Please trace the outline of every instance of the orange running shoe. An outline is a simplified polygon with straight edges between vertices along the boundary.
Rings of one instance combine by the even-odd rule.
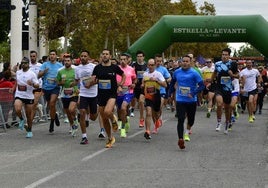
[[[144,119],[140,119],[139,126],[139,128],[143,128],[144,126]]]
[[[180,149],[185,149],[184,140],[183,139],[179,139],[178,141],[178,145]]]

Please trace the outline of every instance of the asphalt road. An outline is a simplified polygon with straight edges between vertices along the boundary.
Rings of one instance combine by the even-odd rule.
[[[204,109],[199,107],[197,113],[191,141],[186,143],[186,150],[180,150],[177,145],[176,120],[173,113],[168,110],[164,110],[163,118],[164,124],[157,135],[152,135],[150,142],[143,137],[144,130],[138,128],[138,111],[135,117],[131,118],[131,128],[127,138],[121,138],[116,132],[116,145],[110,149],[104,148],[106,142],[97,138],[99,127],[98,122],[91,122],[88,130],[89,145],[80,145],[81,133],[73,139],[68,133],[69,127],[61,121],[61,127],[55,127],[55,133],[51,136],[48,131],[49,123],[35,124],[33,130],[34,137],[30,139],[25,138],[26,133],[14,128],[10,129],[6,132],[0,129],[0,187],[7,188],[61,187],[68,188],[76,187],[83,188],[96,187],[101,188],[138,187],[155,188],[192,187],[248,188],[268,188],[268,146],[267,127],[268,105],[265,104],[262,115],[257,115],[254,123],[248,124],[247,113],[241,114],[232,131],[227,135],[215,131],[216,119],[214,111],[210,119],[206,118],[206,113]]]

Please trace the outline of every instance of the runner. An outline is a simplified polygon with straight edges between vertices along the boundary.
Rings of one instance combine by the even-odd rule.
[[[14,88],[16,88],[14,105],[16,113],[20,120],[19,125],[19,129],[23,130],[24,128],[25,120],[22,115],[22,109],[24,104],[25,108],[25,112],[27,120],[27,127],[25,127],[27,132],[26,138],[31,138],[33,137],[32,128],[32,123],[33,119],[32,112],[34,100],[33,89],[35,88],[39,88],[39,82],[35,73],[30,70],[29,69],[29,59],[25,57],[24,57],[21,62],[21,70],[16,71],[16,83]]]
[[[155,125],[159,120],[159,119],[161,115],[161,102],[160,87],[167,87],[167,84],[165,79],[161,73],[157,71],[156,70],[156,66],[155,59],[149,59],[148,62],[148,71],[143,74],[143,78],[141,87],[145,88],[144,89],[145,99],[145,106],[146,112],[145,125],[146,129],[144,135],[145,139],[151,139],[151,133],[150,135],[151,127],[151,121],[152,119]]]
[[[111,63],[111,55],[110,50],[104,49],[101,56],[103,61],[95,67],[92,74],[94,82],[91,84],[98,84],[98,93],[97,97],[98,97],[99,110],[100,114],[108,139],[106,143],[106,148],[111,148],[115,142],[115,138],[112,134],[111,127],[114,131],[118,131],[118,123],[116,118],[113,113],[116,101],[117,96],[117,92],[122,92],[122,87],[125,81],[125,75],[123,71],[118,66]],[[117,83],[116,78],[117,74],[122,76],[121,82]],[[111,125],[109,120],[111,120]]]
[[[72,66],[72,60],[70,54],[64,54],[63,58],[64,64],[64,68],[60,69],[57,74],[57,85],[62,86],[61,90],[60,95],[62,101],[63,107],[65,111],[72,130],[71,135],[76,137],[76,133],[78,128],[78,122],[76,119],[76,112],[78,97],[78,88],[77,86],[71,87],[71,83],[75,78],[75,70]]]
[[[70,87],[75,86],[79,83],[80,87],[79,100],[80,122],[80,125],[82,133],[82,139],[80,143],[81,144],[83,145],[88,144],[88,140],[86,130],[86,117],[88,109],[89,109],[90,119],[94,121],[96,120],[98,116],[97,97],[97,85],[93,85],[91,81],[92,81],[92,73],[96,65],[92,63],[89,63],[89,51],[83,50],[80,55],[81,65],[76,67],[75,72],[75,82],[72,83]]]
[[[175,91],[176,86],[176,107],[178,118],[177,128],[177,132],[179,140],[178,141],[178,145],[180,149],[185,149],[184,141],[190,141],[189,133],[191,129],[194,124],[195,118],[197,98],[197,94],[201,92],[205,88],[202,77],[200,75],[191,65],[191,58],[189,55],[185,55],[181,64],[181,68],[178,69],[174,72],[170,86],[171,94]],[[188,121],[186,130],[184,135],[184,121],[186,117]]]

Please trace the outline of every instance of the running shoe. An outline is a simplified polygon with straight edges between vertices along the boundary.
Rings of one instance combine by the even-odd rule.
[[[134,117],[135,116],[133,112],[130,112],[130,117]]]
[[[56,126],[60,126],[60,123],[57,112],[55,115],[55,122]]]
[[[72,127],[72,131],[71,135],[74,137],[77,136],[78,126],[77,125],[73,125]]]
[[[152,132],[154,134],[158,134],[158,128],[155,127]]]
[[[68,132],[70,134],[72,134],[72,128],[71,126]]]
[[[228,126],[230,126],[226,124],[225,126],[224,133],[224,134],[228,134]]]
[[[155,121],[155,128],[157,129],[162,126],[162,120],[159,119]]]
[[[184,134],[184,140],[186,141],[190,141],[190,139],[189,134]]]
[[[120,132],[120,137],[122,138],[126,138],[127,137],[126,132],[126,130],[125,129],[121,129]]]
[[[127,121],[125,125],[126,134],[127,132],[128,134],[130,127],[130,118],[131,117],[127,116]]]
[[[105,134],[104,129],[102,128],[98,136],[98,138],[102,139],[106,137]]]
[[[221,123],[217,123],[216,130],[216,131],[220,131],[221,129]]]
[[[113,138],[107,140],[106,145],[105,147],[108,148],[112,148],[115,142],[115,137],[111,137]]]
[[[81,145],[85,145],[88,144],[88,140],[87,137],[83,137],[80,143]]]
[[[69,121],[67,117],[64,119],[64,123],[69,123]]]
[[[27,138],[32,138],[33,136],[32,132],[27,132],[26,137]]]
[[[207,112],[207,113],[206,117],[209,118],[210,118],[211,115],[210,112]]]
[[[180,149],[185,149],[184,140],[183,139],[179,139],[178,141],[178,145]]]
[[[119,131],[122,127],[122,121],[118,121],[118,129]]]
[[[235,116],[233,114],[231,117],[231,122],[233,122],[234,124],[235,120]]]
[[[253,117],[251,116],[250,115],[248,119],[249,123],[253,123],[254,121]]]
[[[144,136],[147,140],[151,139],[151,136],[149,132],[147,130],[144,134]]]
[[[118,121],[116,115],[114,115],[114,122],[112,122],[112,126],[113,132],[116,132],[118,129]]]
[[[139,124],[139,128],[143,128],[144,126],[144,119],[140,119]]]
[[[171,108],[168,104],[166,107],[167,110],[170,110]]]
[[[54,123],[52,122],[50,122],[50,126],[49,131],[50,133],[54,132]]]
[[[23,118],[21,121],[20,119],[19,125],[19,129],[22,130],[24,129],[25,120]]]
[[[232,129],[232,123],[230,123],[228,127],[228,131],[231,131]]]
[[[255,115],[252,115],[252,118],[255,122],[256,118]]]

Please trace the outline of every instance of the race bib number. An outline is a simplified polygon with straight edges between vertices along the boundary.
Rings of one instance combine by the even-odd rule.
[[[179,94],[182,96],[188,96],[189,93],[190,95],[190,87],[179,87]]]
[[[127,86],[122,86],[122,92],[123,94],[127,94],[129,91],[129,87]]]
[[[50,84],[56,84],[56,82],[55,78],[47,78],[47,82]]]
[[[109,80],[99,80],[99,81],[98,87],[101,89],[111,89],[111,81]]]
[[[73,88],[64,88],[63,93],[65,94],[63,95],[68,95],[69,96],[73,95]]]
[[[143,78],[143,75],[145,71],[137,71],[137,78]]]
[[[18,90],[21,91],[27,91],[27,86],[22,85],[18,85]]]
[[[92,81],[91,77],[84,77],[83,76],[82,81],[83,86],[86,86],[87,83]]]
[[[146,93],[150,95],[152,95],[156,93],[156,89],[155,86],[148,86],[146,89]]]
[[[230,76],[222,76],[221,79],[221,84],[228,85],[226,84],[231,84],[231,80]]]

